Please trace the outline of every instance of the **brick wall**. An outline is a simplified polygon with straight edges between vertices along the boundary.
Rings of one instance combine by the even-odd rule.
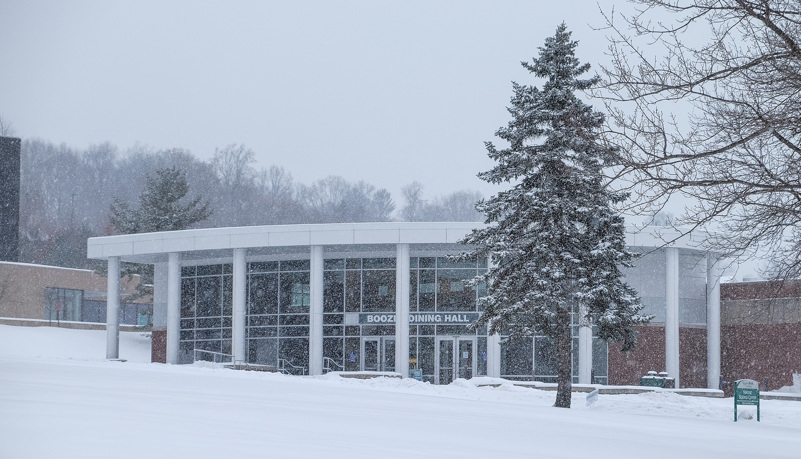
[[[665,372],[665,327],[660,325],[637,327],[639,333],[638,346],[634,350],[624,353],[620,352],[620,345],[610,342],[609,353],[609,385],[639,385],[640,378],[650,371]],[[706,328],[694,328],[680,327],[679,331],[680,351],[680,387],[695,387],[705,388],[707,385]]]
[[[639,385],[639,379],[649,371],[665,372],[665,326],[642,326],[636,327],[639,332],[638,345],[634,350],[624,353],[620,351],[621,345],[614,343],[609,344],[609,359],[608,368],[610,385]]]
[[[767,380],[768,389],[772,390],[791,385],[793,373],[801,373],[801,323],[780,324],[725,325],[721,327],[721,377],[726,383],[723,390],[731,393],[731,382],[740,379],[752,379],[760,382],[763,391]]]
[[[166,354],[167,330],[152,330],[151,347],[151,361],[158,363],[166,363]]]

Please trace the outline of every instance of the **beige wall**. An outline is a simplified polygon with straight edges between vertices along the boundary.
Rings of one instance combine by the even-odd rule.
[[[45,319],[45,294],[48,287],[104,292],[107,288],[107,281],[105,276],[101,276],[90,270],[75,269],[7,262],[0,262],[0,317],[35,319]],[[124,293],[133,292],[138,281],[138,277],[127,282],[123,279],[120,286]]]

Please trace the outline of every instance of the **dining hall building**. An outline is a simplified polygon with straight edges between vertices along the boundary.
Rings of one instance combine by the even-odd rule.
[[[480,315],[476,300],[485,293],[485,286],[465,283],[488,269],[487,260],[455,261],[448,256],[466,250],[458,242],[480,223],[381,222],[377,223],[306,224],[203,229],[97,237],[88,239],[88,258],[108,260],[107,358],[118,358],[119,271],[121,262],[153,264],[154,270],[152,361],[179,364],[203,360],[258,365],[297,375],[319,375],[329,372],[391,372],[445,385],[456,379],[482,376],[550,382],[557,380],[551,340],[543,336],[514,340],[468,327]],[[702,250],[697,242],[686,236],[665,245],[679,235],[664,229],[664,234],[641,232],[627,234],[628,249],[642,254],[635,267],[623,269],[627,282],[639,292],[647,314],[655,316],[650,325],[639,327],[640,341],[636,350],[621,354],[619,344],[597,339],[591,327],[573,326],[573,368],[575,384],[636,384],[648,370],[667,371],[679,387],[707,387],[717,389],[720,384],[720,270],[715,256]]]

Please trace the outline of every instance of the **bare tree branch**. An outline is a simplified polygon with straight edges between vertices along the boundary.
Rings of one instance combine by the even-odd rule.
[[[801,187],[801,4],[791,0],[633,0],[639,6],[633,14],[605,13],[611,63],[601,69],[606,83],[593,94],[606,100],[608,112],[606,139],[617,146],[622,167],[613,173],[617,184],[639,197],[628,210],[648,212],[661,208],[669,197],[681,195],[696,201],[677,221],[686,231],[710,230],[709,248],[727,256],[743,256],[766,250],[771,254],[771,274],[780,277],[798,277],[801,273]]]

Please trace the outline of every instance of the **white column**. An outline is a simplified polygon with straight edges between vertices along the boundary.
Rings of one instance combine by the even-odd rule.
[[[167,273],[167,323],[166,362],[169,364],[179,364],[180,333],[181,270],[180,261],[180,253],[172,252],[168,254]]]
[[[119,359],[119,319],[120,297],[119,287],[120,275],[120,257],[109,257],[108,262],[107,287],[107,322],[106,326],[107,334],[107,359]]]
[[[670,377],[675,378],[675,387],[680,388],[679,333],[679,253],[678,248],[666,248],[666,309],[665,332],[666,371]]]
[[[397,244],[396,269],[396,309],[395,332],[395,370],[404,378],[409,377],[409,324],[410,302],[410,249],[409,244]]]
[[[580,315],[579,320],[578,343],[578,380],[579,384],[592,384],[592,331],[591,324],[587,316],[588,311],[585,305],[579,307]]]
[[[499,334],[488,335],[487,346],[487,376],[491,377],[500,378],[501,376],[501,339]],[[496,267],[491,255],[488,255],[488,269],[490,271]],[[488,324],[487,328],[490,328]]]
[[[501,369],[500,360],[501,352],[500,335],[498,334],[488,335],[487,342],[487,377],[500,378],[501,376]]]
[[[242,248],[238,248],[233,250],[233,261],[232,324],[232,348],[233,360],[235,364],[246,362],[246,339],[245,332],[247,287],[246,286],[246,249]]]
[[[323,266],[324,262],[323,253],[323,246],[311,246],[310,251],[310,318],[309,341],[309,375],[321,375],[323,372],[323,293],[324,289],[323,274]]]
[[[719,260],[712,254],[707,254],[707,387],[710,389],[720,389],[721,364],[721,342],[720,319],[720,277]]]
[[[159,262],[154,264],[153,295],[153,316],[152,321],[154,330],[166,331],[167,315],[167,262]]]

